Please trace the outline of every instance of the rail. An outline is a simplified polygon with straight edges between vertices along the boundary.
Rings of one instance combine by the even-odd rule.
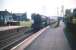
[[[28,29],[26,27],[20,26],[6,26],[4,27],[0,27],[0,50],[2,50],[15,43],[24,38],[26,33],[25,33]]]

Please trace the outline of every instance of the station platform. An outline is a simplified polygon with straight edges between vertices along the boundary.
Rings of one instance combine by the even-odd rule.
[[[30,44],[32,45],[30,45],[26,48],[23,50],[71,50],[70,46],[67,39],[64,34],[63,27],[64,29],[64,25],[63,24],[59,24],[61,25],[57,28],[52,28],[50,27],[40,35],[37,39],[33,41],[34,42]]]
[[[20,48],[19,46],[16,48],[12,50],[71,50],[71,48],[66,37],[64,33],[64,29],[63,31],[64,27],[64,24],[62,23],[60,23],[60,26],[55,28],[54,27],[50,27],[50,26],[45,30],[36,38],[35,37],[35,41],[34,39],[27,47],[24,47],[24,46],[26,42],[24,42],[24,43],[20,45]],[[30,39],[29,38],[29,40],[30,40]],[[28,42],[28,41],[27,40],[27,42]]]

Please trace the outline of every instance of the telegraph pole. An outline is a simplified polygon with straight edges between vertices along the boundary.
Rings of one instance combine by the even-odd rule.
[[[59,16],[59,8],[57,6],[57,16]]]
[[[61,8],[61,15],[63,18],[64,14],[64,5],[62,5]]]

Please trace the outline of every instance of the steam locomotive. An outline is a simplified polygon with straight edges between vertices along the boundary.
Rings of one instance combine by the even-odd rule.
[[[42,28],[43,28],[50,24],[50,18],[49,18],[46,16],[45,16],[38,14],[32,14],[32,16],[31,16],[33,20],[33,22],[32,27],[34,32],[35,32],[41,29]]]

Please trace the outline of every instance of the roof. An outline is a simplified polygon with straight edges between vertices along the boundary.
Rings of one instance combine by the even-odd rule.
[[[26,13],[13,13],[17,16],[21,16],[26,15]]]
[[[0,11],[0,15],[10,15],[12,14],[7,11]]]

